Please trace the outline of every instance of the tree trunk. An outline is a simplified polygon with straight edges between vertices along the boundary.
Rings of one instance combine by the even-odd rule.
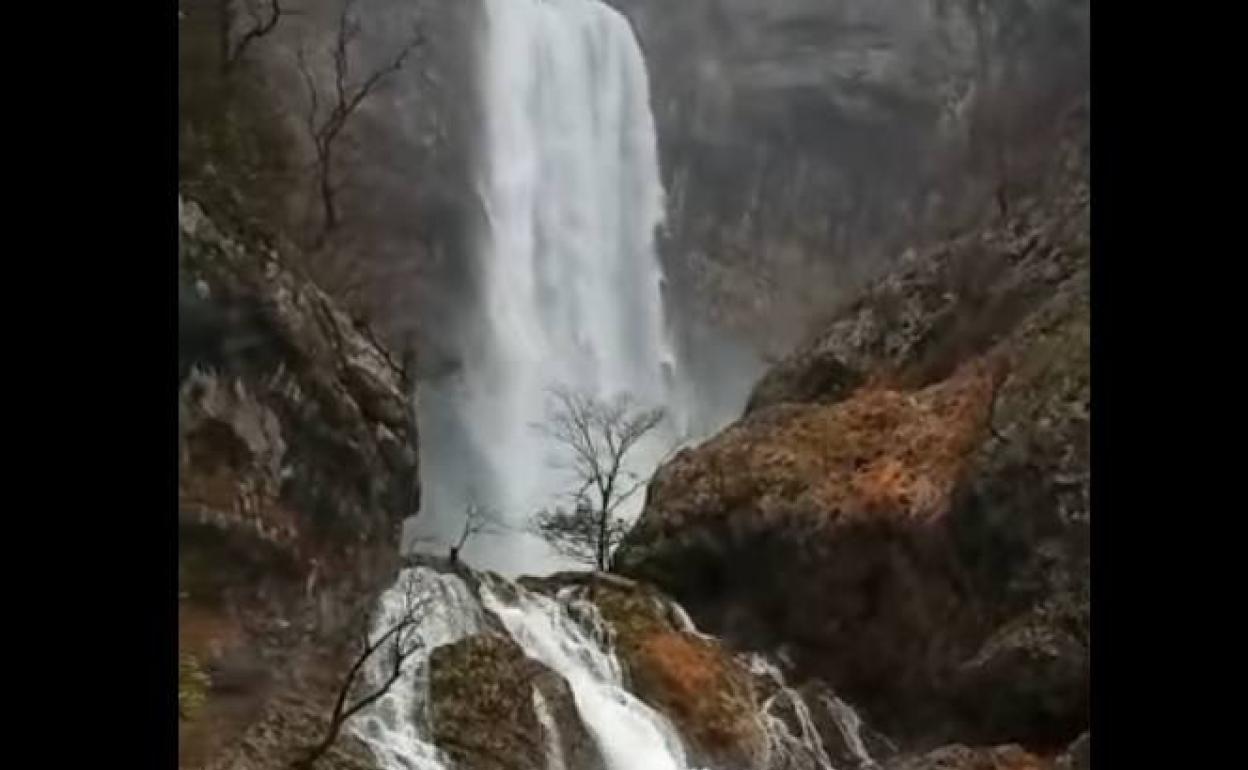
[[[323,206],[324,218],[324,231],[332,231],[337,225],[337,217],[330,180],[331,158],[332,146],[330,142],[325,142],[321,155],[320,178],[320,192]]]
[[[607,535],[608,529],[607,525],[608,513],[605,509],[600,514],[598,544],[598,570],[605,571],[607,567]]]

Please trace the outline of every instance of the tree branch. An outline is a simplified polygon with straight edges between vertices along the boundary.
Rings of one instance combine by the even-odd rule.
[[[247,47],[255,41],[267,35],[274,30],[283,15],[288,12],[281,7],[280,0],[270,0],[268,18],[262,17],[254,5],[249,2],[248,7],[252,17],[253,25],[240,39],[227,56],[225,63],[225,70],[230,70],[241,58]]]
[[[316,239],[317,243],[323,242],[327,234],[338,226],[336,194],[340,189],[333,179],[335,144],[359,107],[387,77],[400,70],[414,50],[425,43],[424,33],[418,26],[410,38],[387,64],[368,74],[358,86],[350,85],[350,47],[360,31],[360,25],[353,15],[356,0],[344,0],[340,14],[331,55],[333,67],[332,103],[322,119],[316,82],[307,64],[301,47],[298,53],[300,69],[309,92],[309,115],[306,126],[315,152],[314,174],[322,211],[322,228]]]

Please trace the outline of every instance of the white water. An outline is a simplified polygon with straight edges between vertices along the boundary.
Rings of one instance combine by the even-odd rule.
[[[624,689],[622,671],[603,633],[592,633],[605,627],[594,606],[581,600],[574,608],[575,618],[567,604],[512,586],[507,587],[516,598],[508,601],[485,585],[481,587],[482,604],[497,616],[528,656],[545,664],[563,676],[571,688],[579,714],[594,739],[609,770],[682,770],[686,767],[684,753],[678,734],[665,718]]]
[[[449,413],[448,437],[427,448],[426,495],[412,533],[446,539],[454,532],[469,497],[499,510],[516,529],[504,542],[478,537],[464,553],[476,564],[512,575],[566,566],[539,541],[519,532],[535,511],[558,501],[573,485],[554,465],[553,445],[533,428],[545,417],[549,387],[560,386],[605,400],[626,393],[645,406],[665,406],[669,420],[634,455],[636,472],[646,475],[689,428],[689,401],[663,316],[663,276],[653,247],[664,204],[645,64],[629,21],[599,0],[482,0],[480,83],[483,113],[478,190],[488,224],[475,254],[479,300],[458,380],[434,394],[430,408]],[[638,496],[621,515],[634,516],[641,502]]]
[[[580,717],[595,741],[609,770],[688,770],[680,738],[667,720],[624,689],[622,670],[611,648],[609,631],[593,605],[581,600],[556,600],[528,592],[513,583],[502,583],[499,591],[482,582],[478,599],[460,578],[419,567],[404,570],[395,584],[383,594],[373,634],[385,633],[403,614],[407,596],[423,597],[416,634],[422,643],[420,650],[407,660],[401,677],[380,700],[348,724],[351,731],[368,745],[384,770],[452,770],[452,763],[432,744],[428,712],[430,655],[437,646],[451,643],[485,629],[484,609],[494,613],[527,656],[543,663],[561,675],[570,685]],[[536,715],[547,736],[549,770],[568,770],[559,744],[557,727],[540,692],[534,689],[532,695]],[[365,682],[375,688],[388,674],[389,650],[372,658]]]
[[[422,567],[404,570],[395,584],[383,594],[373,634],[384,633],[403,614],[406,596],[422,597],[415,633],[423,645],[406,663],[401,677],[384,697],[351,722],[348,728],[368,745],[384,770],[453,770],[453,763],[432,744],[429,708],[429,660],[434,648],[492,629],[505,632],[527,656],[548,666],[569,684],[579,718],[592,737],[608,770],[690,770],[681,737],[667,718],[627,691],[621,664],[614,653],[613,632],[581,588],[566,587],[554,598],[531,592],[505,578],[481,574],[476,594],[458,577]],[[757,719],[768,740],[768,754],[760,766],[790,770],[848,770],[834,765],[824,748],[810,710],[799,693],[786,685],[780,671],[766,659],[752,654],[745,661],[753,674],[773,680],[775,692],[758,706]],[[857,768],[877,767],[861,739],[861,722],[854,709],[833,695],[821,695],[821,703],[841,731]],[[540,691],[533,687],[530,697],[547,745],[547,770],[579,770],[568,766],[560,742],[559,727]],[[389,650],[382,650],[365,673],[368,685],[375,686],[388,675]],[[688,617],[673,602],[673,616]]]
[[[873,767],[878,765],[868,752],[861,735],[862,723],[860,716],[853,708],[838,697],[825,695],[820,698],[833,717],[849,748],[862,767]]]
[[[476,597],[458,577],[442,574],[424,567],[402,570],[398,580],[381,596],[372,634],[376,636],[384,633],[402,617],[408,596],[421,601],[421,621],[415,632],[421,643],[420,649],[406,661],[399,680],[392,685],[384,696],[348,724],[351,731],[368,745],[381,766],[389,770],[450,770],[450,763],[428,738],[427,720],[429,657],[434,649],[480,631],[483,626],[483,617]],[[386,680],[389,649],[373,656],[365,675],[366,684],[375,688]]]
[[[663,312],[663,277],[652,246],[664,205],[644,61],[628,21],[598,0],[482,0],[485,27],[481,30],[481,89],[484,120],[478,190],[488,223],[475,256],[479,296],[458,379],[425,392],[422,417],[424,498],[413,535],[453,540],[469,500],[497,509],[515,528],[503,540],[471,540],[463,557],[509,575],[563,567],[539,541],[518,533],[530,515],[568,490],[568,480],[553,468],[549,444],[531,427],[545,416],[547,388],[558,385],[605,400],[626,393],[647,406],[665,406],[670,419],[650,443],[638,447],[636,470],[646,474],[689,428],[692,401],[669,339]],[[385,770],[449,770],[450,763],[429,740],[428,665],[433,648],[483,630],[488,609],[529,657],[544,663],[568,681],[580,717],[610,770],[689,770],[680,737],[665,718],[628,692],[607,628],[594,606],[568,591],[555,600],[504,582],[484,581],[477,596],[458,578],[415,567],[404,572],[382,598],[378,632],[397,618],[408,586],[431,598],[417,630],[425,646],[407,662],[401,680],[349,728],[368,744]],[[546,735],[549,770],[567,770],[549,705],[534,691],[532,705]],[[669,608],[679,628],[697,632],[682,608]],[[386,677],[384,655],[368,675],[373,683]],[[783,744],[788,752],[805,748],[810,736]],[[787,728],[763,714],[772,732]]]

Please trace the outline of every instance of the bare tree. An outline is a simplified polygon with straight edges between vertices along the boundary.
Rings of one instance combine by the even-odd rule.
[[[558,508],[537,512],[532,525],[533,531],[564,555],[603,570],[608,569],[612,552],[627,531],[627,525],[614,515],[619,508],[646,480],[628,468],[627,459],[642,439],[662,422],[665,413],[661,408],[641,409],[626,395],[607,403],[563,388],[550,390],[551,400],[547,422],[537,427],[565,450],[571,458],[567,465],[575,480],[575,489],[568,495],[573,505],[572,510]]]
[[[466,505],[464,522],[459,538],[456,543],[450,546],[449,559],[452,565],[458,564],[458,554],[471,538],[484,534],[500,534],[506,530],[506,526],[496,510],[479,504],[474,501]]]
[[[322,237],[338,225],[338,213],[335,202],[336,188],[333,179],[335,146],[349,120],[363,102],[389,76],[400,70],[414,50],[426,42],[422,30],[416,28],[408,40],[387,63],[356,82],[352,82],[349,51],[360,30],[359,20],[352,13],[356,0],[344,0],[339,19],[332,56],[334,81],[332,94],[322,103],[323,98],[302,45],[297,52],[297,62],[306,86],[309,102],[305,124],[315,152],[314,172],[323,215]]]
[[[400,678],[404,663],[424,646],[417,630],[430,597],[415,580],[408,579],[398,611],[382,628],[373,628],[378,621],[376,608],[363,617],[359,649],[339,688],[324,736],[290,764],[291,770],[309,770],[333,745],[348,720],[384,696]],[[365,672],[371,666],[379,674],[370,681]]]
[[[297,13],[282,6],[281,0],[268,0],[267,4],[262,0],[241,0],[249,16],[249,25],[236,42],[232,42],[235,10],[240,0],[220,0],[222,25],[222,70],[228,73],[241,58],[244,52],[252,43],[269,34],[274,30],[283,16]]]

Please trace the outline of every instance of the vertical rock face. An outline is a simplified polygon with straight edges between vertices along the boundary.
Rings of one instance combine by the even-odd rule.
[[[273,695],[289,695],[289,676],[304,664],[337,671],[332,643],[364,598],[370,598],[393,574],[400,521],[417,502],[416,435],[406,381],[388,353],[312,284],[298,277],[257,239],[221,230],[193,200],[180,200],[179,397],[180,644],[183,654],[207,673],[209,684],[200,715],[182,723],[183,766],[198,766],[221,752],[261,717]],[[315,701],[323,695],[314,685],[305,695]]]
[[[1055,118],[1088,86],[1089,4],[1086,0],[1010,0],[989,3],[921,0],[611,0],[635,22],[654,78],[654,100],[669,207],[665,258],[676,287],[716,321],[778,352],[788,347],[813,314],[833,300],[848,298],[895,247],[916,233],[957,222],[993,196],[995,186],[1021,187],[1047,154]]]
[[[759,384],[748,416],[701,446],[683,452],[661,468],[650,485],[644,513],[616,557],[623,573],[654,581],[682,602],[702,627],[746,647],[790,650],[800,672],[819,675],[863,707],[872,721],[905,741],[963,741],[978,746],[1016,742],[1045,751],[1064,744],[1087,728],[1088,649],[1089,405],[1088,223],[1086,124],[1074,123],[1058,162],[1036,196],[1020,201],[1008,217],[985,223],[962,236],[912,251]]]

